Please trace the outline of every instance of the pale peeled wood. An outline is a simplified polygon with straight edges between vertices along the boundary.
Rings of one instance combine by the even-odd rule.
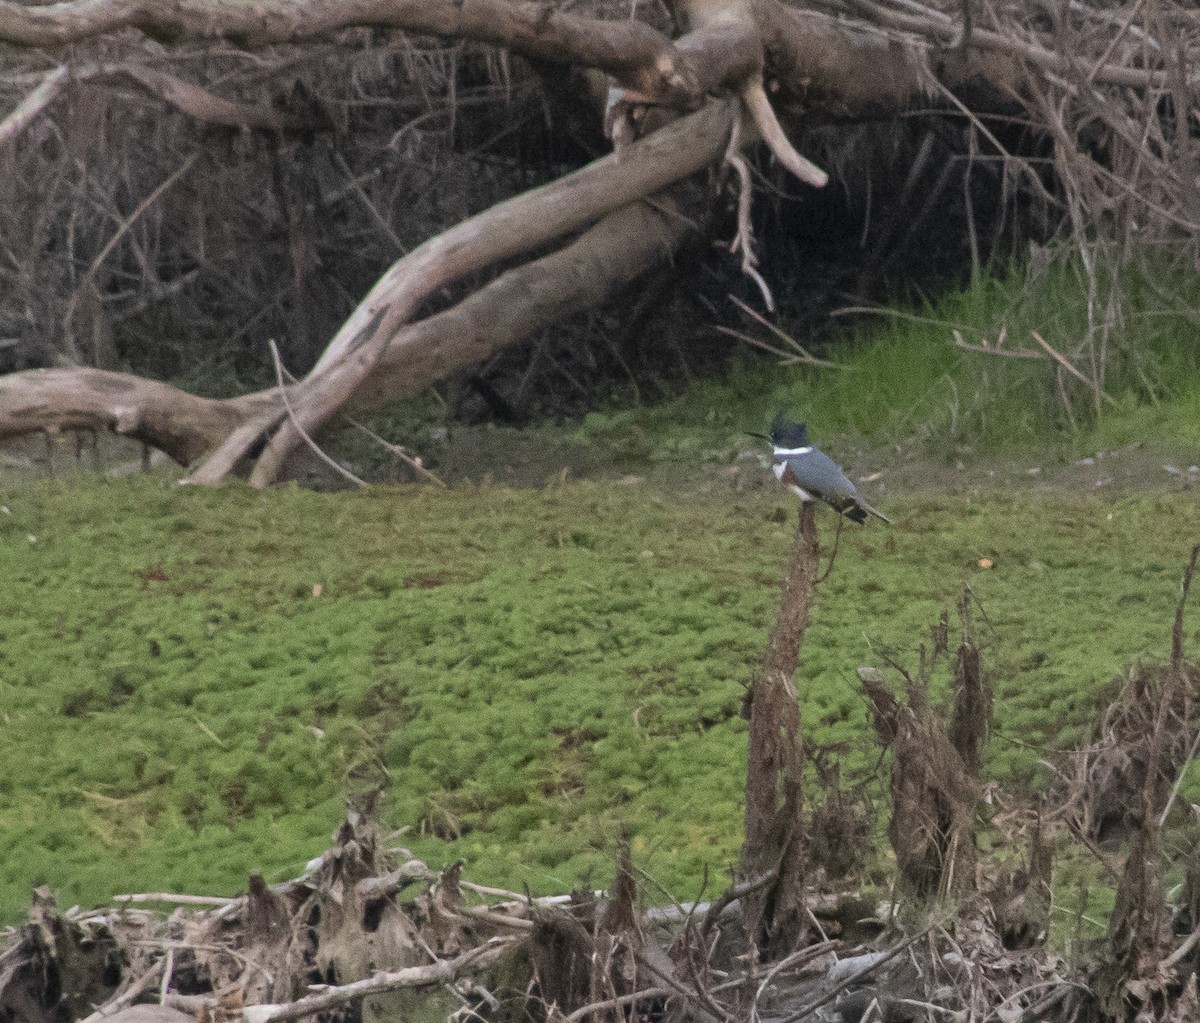
[[[105,1023],[195,1023],[195,1017],[165,1006],[157,1005],[139,1005],[120,1010],[113,1014],[102,1017]]]

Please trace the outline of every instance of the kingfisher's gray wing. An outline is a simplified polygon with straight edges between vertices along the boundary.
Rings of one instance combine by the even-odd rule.
[[[861,498],[852,482],[832,459],[818,449],[814,448],[808,452],[784,457],[781,480],[825,502],[857,523],[865,523],[868,514],[874,515],[886,522],[891,522]]]

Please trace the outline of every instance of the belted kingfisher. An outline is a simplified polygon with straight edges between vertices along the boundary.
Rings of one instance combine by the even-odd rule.
[[[805,424],[792,422],[782,411],[775,418],[768,437],[773,447],[775,477],[794,491],[802,501],[821,500],[856,523],[864,524],[869,513],[890,524],[891,520],[865,502],[844,472],[831,458],[809,443]]]

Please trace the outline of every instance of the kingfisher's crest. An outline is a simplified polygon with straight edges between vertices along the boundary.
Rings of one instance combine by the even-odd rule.
[[[794,422],[784,411],[780,410],[776,415],[772,423],[770,431],[770,439],[774,448],[791,449],[804,447],[807,443],[807,437],[806,424]]]

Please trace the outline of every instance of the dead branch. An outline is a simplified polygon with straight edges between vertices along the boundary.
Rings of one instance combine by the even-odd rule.
[[[328,126],[320,117],[295,115],[268,105],[246,103],[228,99],[162,70],[133,63],[104,64],[94,63],[80,66],[61,66],[48,73],[45,78],[0,124],[0,147],[18,137],[50,105],[76,85],[92,88],[111,82],[130,82],[141,88],[143,92],[172,106],[189,117],[206,123],[260,130],[287,132],[312,132]]]
[[[120,894],[113,896],[112,901],[120,905],[130,905],[154,903],[165,903],[181,905],[220,907],[236,904],[238,900],[233,898],[175,893],[146,893]]]
[[[1036,330],[1031,330],[1031,336],[1048,355],[1065,370],[1088,387],[1093,392],[1097,406],[1103,400],[1115,408],[1120,408],[1120,404],[1103,390],[1098,380],[1089,378],[1085,376],[1059,352],[1046,342]]]
[[[837,984],[819,998],[786,1015],[779,1023],[797,1023],[813,1015],[818,1010],[836,999],[840,993],[859,984],[877,971],[884,965],[929,936],[935,925],[931,926],[898,943],[884,953],[871,956],[871,961],[861,969],[852,972],[847,976],[840,978]]]
[[[796,352],[795,360],[808,364],[826,368],[847,369],[845,365],[835,363],[815,357],[793,337],[733,294],[726,296],[742,311],[776,336],[785,344]],[[750,340],[747,336],[735,334],[745,340]],[[768,346],[764,346],[769,350],[776,351]]]
[[[742,91],[742,98],[765,142],[782,165],[799,179],[816,188],[823,188],[828,183],[828,175],[794,149],[780,124],[766,95],[761,78],[756,78],[749,82]]]
[[[294,410],[288,398],[282,362],[274,340],[268,341],[277,378],[279,398],[293,427],[310,450],[323,462],[344,478],[360,487],[368,486],[366,482],[332,458],[317,444],[298,421]]]
[[[635,992],[591,1003],[573,1011],[565,1017],[565,1023],[577,1023],[591,1015],[603,1012],[607,1010],[620,1009],[635,1005],[639,1002],[668,997],[672,992],[666,988],[656,987],[649,987]]]
[[[391,399],[416,393],[452,370],[479,361],[560,318],[601,301],[613,291],[666,260],[698,226],[680,195],[659,195],[653,205],[636,202],[608,216],[560,250],[509,271],[448,310],[412,324],[395,334],[378,368],[354,396],[352,408],[363,411]],[[88,369],[32,370],[0,377],[0,438],[53,430],[87,429],[113,432],[149,443],[185,467],[196,464],[241,429],[249,444],[281,416],[277,388],[224,401],[196,397],[171,386],[120,373]]]
[[[69,83],[69,71],[64,67],[60,67],[47,74],[43,81],[22,100],[18,105],[0,124],[0,145],[5,145],[20,135],[66,88]]]
[[[495,963],[512,945],[514,938],[494,938],[485,945],[472,948],[451,960],[441,960],[429,965],[379,973],[370,978],[325,990],[290,1003],[248,1006],[242,1010],[243,1018],[249,1023],[279,1023],[283,1021],[300,1019],[325,1011],[343,1007],[365,996],[399,989],[454,982],[469,971],[482,969]]]
[[[424,466],[420,460],[409,455],[405,449],[399,445],[387,441],[364,424],[352,419],[348,419],[349,424],[401,460],[420,476],[443,488],[449,486],[441,478]]]
[[[602,20],[554,10],[538,3],[519,0],[481,0],[467,5],[446,0],[410,0],[400,3],[372,0],[349,3],[321,0],[298,7],[283,0],[265,0],[250,6],[228,0],[196,0],[168,5],[149,0],[126,0],[120,3],[71,0],[48,7],[31,7],[9,0],[0,3],[0,39],[23,46],[55,47],[132,27],[154,38],[205,40],[233,39],[248,47],[288,41],[355,25],[372,25],[443,37],[466,38],[507,47],[526,56],[556,62],[571,62],[605,71],[622,83],[654,97],[681,95],[693,100],[699,93],[687,73],[688,63],[662,35],[637,20]]]

